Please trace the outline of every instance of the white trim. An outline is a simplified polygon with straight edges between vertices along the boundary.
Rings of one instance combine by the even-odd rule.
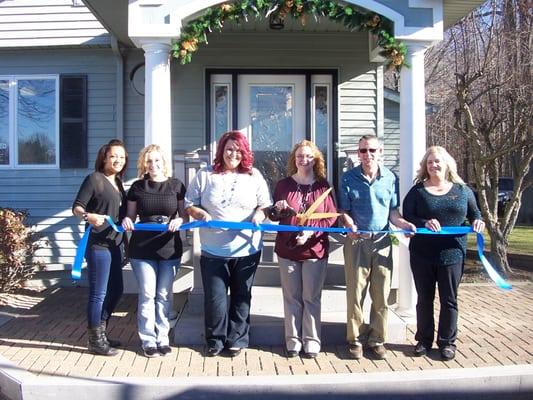
[[[9,81],[8,127],[9,159],[9,164],[4,165],[0,165],[0,169],[59,169],[61,156],[60,152],[59,117],[60,100],[59,87],[59,74],[45,74],[31,75],[25,74],[23,75],[1,75],[0,80],[5,80]],[[55,80],[55,116],[54,120],[55,130],[53,137],[54,138],[55,164],[18,164],[18,157],[17,122],[17,95],[18,80]]]
[[[233,122],[232,118],[233,114],[232,82],[232,74],[212,74],[210,78],[210,124],[211,128],[209,134],[209,143],[206,144],[211,151],[211,159],[215,158],[217,142],[215,138],[215,131],[216,127],[215,120],[216,116],[215,111],[215,99],[214,95],[216,86],[226,86],[228,89],[228,116],[227,124],[228,130],[232,130]]]
[[[315,74],[311,76],[311,111],[310,109],[311,116],[311,141],[316,144],[316,128],[315,124],[316,114],[316,99],[315,95],[316,91],[316,87],[326,87],[327,93],[327,99],[328,121],[326,141],[327,178],[329,182],[332,182],[333,176],[333,153],[334,149],[332,147],[333,123],[333,114],[332,109],[333,101],[332,97],[333,93],[332,86],[332,75],[324,74]]]

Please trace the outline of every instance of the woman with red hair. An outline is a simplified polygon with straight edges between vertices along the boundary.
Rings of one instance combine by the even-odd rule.
[[[204,294],[205,333],[209,356],[217,356],[225,347],[231,356],[237,356],[249,343],[249,317],[251,297],[251,289],[262,249],[262,233],[258,231],[246,230],[200,229],[201,255],[200,263]],[[215,220],[261,223],[265,218],[265,209],[271,205],[271,200],[267,185],[261,173],[253,167],[254,158],[247,139],[241,132],[231,131],[224,134],[219,140],[215,159],[212,165],[201,169],[190,184],[186,193],[185,202],[186,211],[195,219],[204,221]],[[227,295],[228,287],[230,291],[229,305]]]

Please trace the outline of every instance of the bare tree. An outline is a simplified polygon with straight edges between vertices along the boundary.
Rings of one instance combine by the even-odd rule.
[[[428,125],[428,143],[443,145],[455,155],[462,168],[464,178],[476,185],[479,203],[491,240],[491,256],[504,272],[511,272],[507,259],[508,238],[514,227],[521,205],[521,197],[525,189],[533,184],[533,178],[528,173],[533,157],[532,121],[533,117],[532,65],[533,45],[531,0],[490,0],[446,32],[445,40],[427,55],[428,77],[427,84],[428,100],[437,103],[440,110],[432,116]],[[498,182],[502,173],[511,174],[514,179],[514,193],[502,212],[498,213]]]

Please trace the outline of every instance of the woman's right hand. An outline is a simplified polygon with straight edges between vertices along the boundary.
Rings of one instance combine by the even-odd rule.
[[[121,224],[125,231],[132,231],[134,230],[134,226],[133,222],[129,217],[125,217],[122,221],[122,224]]]
[[[95,227],[99,227],[103,225],[106,221],[105,219],[105,215],[98,214],[94,213],[87,213],[87,222]]]
[[[290,207],[289,206],[286,200],[278,200],[274,205],[274,206],[278,212],[286,209]]]
[[[197,218],[198,220],[207,222],[211,220],[212,220],[212,218],[208,212],[202,209],[200,210],[198,217],[200,218]]]

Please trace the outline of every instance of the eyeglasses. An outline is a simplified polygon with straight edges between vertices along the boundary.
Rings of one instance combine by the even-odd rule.
[[[363,154],[368,153],[366,152],[374,153],[379,149],[375,148],[361,148],[363,149],[359,149],[358,151]]]
[[[300,160],[307,159],[314,159],[314,156],[310,154],[308,155],[297,155],[296,158]]]

